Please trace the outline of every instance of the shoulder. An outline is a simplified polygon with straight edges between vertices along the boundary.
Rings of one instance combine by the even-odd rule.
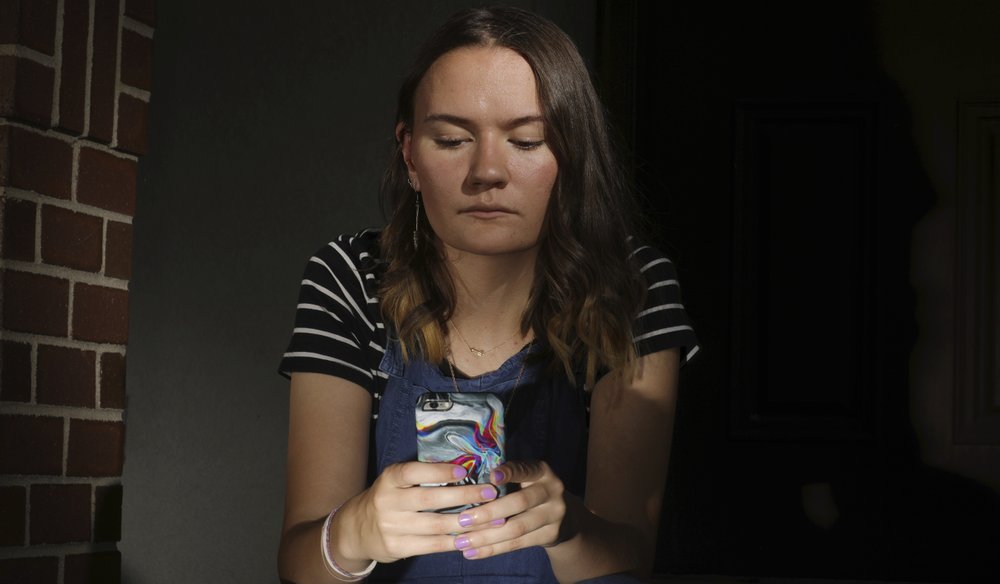
[[[331,314],[335,319],[367,334],[380,334],[383,328],[379,312],[377,299],[380,264],[378,250],[379,230],[366,230],[356,234],[339,236],[322,247],[308,259],[301,284],[299,309],[321,309]]]
[[[655,247],[646,244],[634,238],[630,238],[629,243],[631,250],[630,254],[633,261],[650,285],[657,284],[664,285],[663,278],[671,278],[676,279],[676,269],[672,260]]]
[[[335,285],[332,292],[368,302],[373,302],[381,263],[379,257],[379,230],[365,230],[352,235],[340,235],[316,251],[308,260],[304,274],[303,285],[309,284],[323,286]]]
[[[647,245],[633,238],[629,241],[632,246],[631,257],[646,282],[646,296],[642,310],[636,316],[634,337],[640,356],[664,349],[676,347],[680,349],[682,362],[691,358],[698,350],[697,338],[682,299],[680,282],[674,262],[655,247]]]
[[[310,258],[309,262],[328,266],[332,269],[345,270],[349,272],[374,272],[380,263],[379,240],[381,229],[367,229],[357,233],[340,235],[323,246]]]
[[[318,250],[308,260],[301,283],[293,333],[280,368],[281,373],[288,375],[293,372],[317,372],[345,378],[364,387],[371,387],[385,343],[385,328],[380,314],[377,297],[380,261],[378,255],[379,230],[366,230],[356,234],[339,236]]]

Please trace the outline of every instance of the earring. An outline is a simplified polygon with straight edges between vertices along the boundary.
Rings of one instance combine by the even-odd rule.
[[[412,178],[407,177],[407,182],[410,188],[416,192],[417,192],[415,187],[414,186],[412,179]]]
[[[415,220],[413,232],[413,239],[414,249],[417,250],[419,249],[419,226],[420,204],[420,195],[418,191],[415,200]]]

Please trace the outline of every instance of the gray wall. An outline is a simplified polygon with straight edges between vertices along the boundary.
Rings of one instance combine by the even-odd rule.
[[[276,582],[275,559],[282,511],[287,419],[287,383],[275,371],[290,331],[300,274],[308,255],[337,234],[381,223],[376,190],[391,136],[394,94],[416,45],[450,13],[473,2],[457,0],[420,3],[300,1],[283,6],[276,2],[204,2],[170,0],[158,2],[149,154],[141,160],[131,290],[126,451],[122,549],[124,581],[134,584],[177,582]],[[575,38],[587,58],[592,54],[595,1],[543,0],[515,2],[552,18]]]

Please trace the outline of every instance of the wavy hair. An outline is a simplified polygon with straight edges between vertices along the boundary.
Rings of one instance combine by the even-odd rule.
[[[600,370],[629,368],[636,358],[631,325],[643,302],[647,285],[631,256],[629,237],[635,230],[635,204],[629,184],[615,154],[604,111],[581,56],[568,36],[549,20],[517,8],[469,9],[453,16],[425,42],[402,85],[398,97],[397,120],[408,132],[413,126],[415,92],[426,72],[439,57],[458,48],[476,46],[508,48],[526,59],[534,74],[545,127],[545,138],[559,167],[544,221],[532,289],[520,324],[524,335],[531,329],[545,341],[541,357],[575,384],[577,372],[584,373],[587,386],[592,386]],[[383,315],[398,333],[405,356],[415,353],[432,362],[442,362],[447,354],[445,331],[456,304],[454,285],[427,219],[420,210],[419,246],[414,244],[416,194],[411,187],[398,139],[381,187],[383,210],[390,218],[380,237],[381,252],[386,264],[379,291]]]

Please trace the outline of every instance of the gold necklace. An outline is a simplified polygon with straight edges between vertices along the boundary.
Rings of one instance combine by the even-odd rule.
[[[527,354],[522,358],[522,362],[512,390],[505,406],[508,411],[518,388],[526,366]],[[457,383],[455,371],[450,355],[446,360],[448,364],[452,382],[456,393],[462,393]],[[523,349],[522,351],[528,352],[533,342],[533,340],[526,345],[527,350]]]
[[[451,325],[466,345],[469,351],[478,358],[481,358],[512,340],[518,335],[520,331],[515,332],[513,335],[502,342],[489,349],[482,349],[471,346],[455,323],[453,321]]]

